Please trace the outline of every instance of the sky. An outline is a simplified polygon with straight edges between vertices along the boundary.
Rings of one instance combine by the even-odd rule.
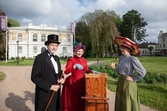
[[[5,14],[9,18],[11,18],[19,22],[21,26],[26,26],[30,23],[32,23],[35,25],[47,24],[45,25],[50,26],[56,25],[60,29],[65,29],[69,26],[71,22],[78,21],[81,17],[83,15],[89,12],[93,12],[96,10],[113,10],[118,16],[119,14],[122,19],[122,16],[133,9],[138,11],[148,24],[146,27],[148,36],[147,35],[146,40],[149,42],[158,42],[158,38],[160,31],[167,32],[167,10],[166,8],[167,4],[167,0],[0,0],[0,7]]]

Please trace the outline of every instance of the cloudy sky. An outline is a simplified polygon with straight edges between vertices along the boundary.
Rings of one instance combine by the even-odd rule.
[[[47,26],[51,26],[55,24],[61,29],[65,28],[70,25],[71,22],[76,21],[83,15],[88,12],[93,12],[96,10],[100,9],[105,11],[108,10],[112,10],[116,12],[121,17],[129,11],[133,9],[138,11],[148,24],[146,28],[147,28],[147,32],[148,36],[147,35],[146,40],[149,42],[158,42],[157,38],[159,34],[160,31],[167,32],[167,10],[166,8],[167,4],[167,0],[0,0],[0,5],[1,9],[5,12],[8,17],[18,21],[19,22],[21,26],[25,26],[29,23],[33,23],[35,25],[46,24]]]

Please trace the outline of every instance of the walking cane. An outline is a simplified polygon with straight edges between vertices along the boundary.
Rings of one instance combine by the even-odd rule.
[[[48,107],[49,107],[50,103],[51,102],[53,97],[56,92],[57,91],[53,91],[51,96],[46,106],[44,111],[47,111]],[[60,79],[63,77],[65,69],[64,69],[60,77]],[[59,84],[58,82],[57,85]]]

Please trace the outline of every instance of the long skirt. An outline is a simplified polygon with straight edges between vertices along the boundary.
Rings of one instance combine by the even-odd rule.
[[[136,82],[133,82],[126,80],[126,76],[122,75],[121,74],[118,80],[116,92],[115,105],[115,111],[140,111],[140,99],[138,94],[138,90]]]

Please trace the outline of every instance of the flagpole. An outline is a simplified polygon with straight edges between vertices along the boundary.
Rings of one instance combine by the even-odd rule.
[[[76,41],[75,36],[75,21],[74,24],[74,43]]]
[[[7,43],[7,30],[8,32],[7,25],[7,15],[6,17],[6,64],[7,62],[7,56],[8,52]]]

